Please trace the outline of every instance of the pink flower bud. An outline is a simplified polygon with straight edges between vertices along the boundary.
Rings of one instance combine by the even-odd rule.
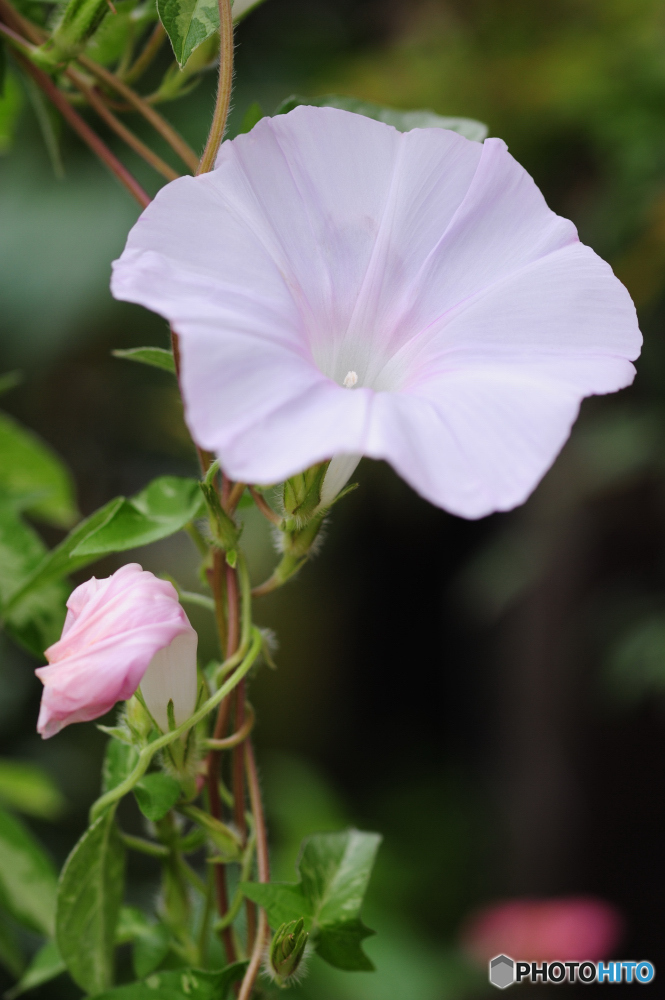
[[[462,946],[471,957],[482,963],[501,953],[507,954],[516,960],[535,961],[596,961],[607,958],[619,941],[623,930],[623,921],[617,909],[607,902],[589,897],[536,900],[522,899],[503,902],[479,911],[471,916],[462,932]]]
[[[174,587],[134,563],[125,565],[110,577],[98,580],[94,577],[74,590],[67,603],[68,611],[61,639],[44,652],[49,664],[35,671],[44,686],[37,729],[44,739],[52,736],[71,723],[92,720],[105,714],[117,701],[129,699],[140,685],[149,710],[162,729],[168,729],[167,707],[169,700],[173,700],[176,723],[181,724],[194,712],[197,692],[196,657],[197,636],[180,604]]]

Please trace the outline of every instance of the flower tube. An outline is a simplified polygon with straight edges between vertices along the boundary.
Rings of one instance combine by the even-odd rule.
[[[67,602],[68,612],[61,639],[45,651],[49,665],[35,671],[44,686],[37,729],[44,739],[52,736],[71,723],[91,720],[106,714],[117,701],[129,699],[141,685],[146,706],[161,729],[168,730],[168,702],[172,699],[176,724],[182,724],[194,711],[197,693],[196,651],[197,636],[180,604],[174,587],[135,564],[128,564],[106,579],[93,578],[75,589]]]
[[[326,502],[361,455],[387,460],[423,497],[452,512],[472,519],[522,503],[561,450],[585,396],[616,391],[632,382],[641,340],[632,300],[607,264],[579,241],[574,225],[551,211],[534,182],[498,138],[476,143],[448,130],[430,128],[401,133],[386,124],[333,108],[298,107],[289,114],[261,120],[252,131],[222,144],[214,171],[166,184],[137,222],[114,269],[112,292],[119,299],[140,303],[167,318],[180,336],[181,376],[188,425],[199,446],[216,454],[230,477],[242,482],[274,484],[332,457]]]

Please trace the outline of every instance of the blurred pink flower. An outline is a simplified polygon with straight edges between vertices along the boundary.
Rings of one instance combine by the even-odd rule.
[[[176,723],[183,723],[194,711],[197,692],[196,658],[197,636],[180,604],[174,587],[135,564],[127,564],[108,578],[98,580],[94,577],[74,590],[67,603],[68,611],[61,639],[45,651],[49,665],[35,671],[44,686],[37,729],[45,739],[72,723],[92,720],[105,714],[117,701],[129,699],[141,684],[144,698],[153,716],[162,729],[168,729],[167,708],[169,699],[173,699]]]
[[[222,144],[214,172],[168,183],[140,217],[114,270],[112,289],[115,298],[140,303],[167,318],[181,337],[182,380],[188,424],[198,445],[216,453],[230,476],[243,482],[274,483],[335,455],[332,493],[350,475],[360,455],[387,460],[423,497],[453,512],[471,518],[514,507],[527,497],[564,444],[584,396],[615,391],[632,382],[641,339],[631,298],[604,261],[579,241],[573,224],[550,211],[533,181],[498,138],[480,144],[436,127],[401,133],[388,125],[332,108],[298,107],[287,115],[264,119],[249,133]]]
[[[488,907],[471,916],[462,932],[461,939],[464,950],[481,964],[503,952],[516,960],[539,961],[598,961],[610,955],[620,939],[623,931],[623,921],[616,908],[604,901],[586,897],[534,900],[515,900]]]

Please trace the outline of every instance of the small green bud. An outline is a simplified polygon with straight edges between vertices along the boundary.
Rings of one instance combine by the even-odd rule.
[[[298,920],[282,924],[275,934],[270,947],[269,958],[270,971],[276,983],[281,986],[286,986],[296,973],[304,956],[309,934],[305,931],[303,917]]]
[[[283,498],[284,509],[288,516],[302,525],[311,518],[321,503],[321,492],[329,462],[323,462],[309,468],[305,472],[292,477],[284,483]]]
[[[73,58],[84,48],[87,42],[98,29],[106,15],[115,10],[109,0],[69,0],[50,39],[34,53],[34,61],[43,69],[50,71]]]
[[[154,723],[146,709],[138,697],[134,694],[125,704],[124,719],[131,732],[138,737],[140,742],[144,742],[154,727]]]

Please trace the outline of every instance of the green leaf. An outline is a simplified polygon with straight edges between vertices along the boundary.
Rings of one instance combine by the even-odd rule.
[[[143,934],[135,936],[132,959],[135,975],[139,978],[143,978],[149,975],[165,960],[170,948],[171,935],[168,928],[162,923],[155,923],[146,928]]]
[[[56,584],[29,595],[21,606],[12,608],[10,598],[19,582],[30,577],[45,558],[46,549],[38,534],[20,518],[13,504],[5,500],[0,499],[0,611],[3,615],[5,626],[14,639],[40,659],[44,650],[59,637],[64,620],[67,591],[62,585]]]
[[[66,176],[60,148],[60,120],[54,109],[46,100],[41,90],[30,76],[25,75],[24,84],[29,100],[32,105],[47,153],[56,179],[61,180]]]
[[[217,0],[157,0],[157,9],[163,25],[171,41],[174,53],[180,67],[184,67],[195,48],[219,29],[219,12]]]
[[[148,544],[174,534],[203,512],[204,506],[197,480],[172,476],[165,476],[155,480],[135,497],[119,504],[111,517],[98,528],[86,535],[72,551],[72,558],[95,556],[126,550]]]
[[[22,374],[18,371],[10,371],[0,376],[0,395],[2,395],[20,384],[22,380]]]
[[[20,978],[26,966],[26,959],[17,938],[15,927],[10,925],[9,920],[4,913],[0,915],[0,962],[16,980]]]
[[[442,128],[457,132],[469,139],[482,142],[489,132],[486,125],[476,120],[456,117],[445,117],[428,110],[405,111],[382,106],[374,103],[340,95],[325,95],[320,97],[310,98],[293,95],[283,101],[275,111],[275,115],[288,113],[296,107],[302,105],[338,108],[386,123],[403,132],[407,132],[415,128]]]
[[[132,961],[135,974],[139,978],[143,978],[153,972],[162,963],[169,951],[171,936],[169,929],[163,923],[156,923],[147,927],[144,933],[135,938]]]
[[[239,130],[239,134],[249,133],[252,129],[264,116],[261,106],[258,102],[254,101],[248,108],[243,117],[241,125]]]
[[[135,973],[138,978],[143,978],[155,970],[165,958],[169,950],[171,937],[170,931],[164,924],[151,921],[144,912],[134,907],[122,907],[116,931],[116,944],[133,942],[133,964]]]
[[[109,988],[112,980],[116,926],[123,896],[124,882],[124,850],[115,823],[114,810],[108,810],[87,830],[73,850],[66,862],[61,875],[57,901],[56,938],[60,952],[74,981],[87,992],[95,994]]]
[[[219,9],[217,0],[157,0],[157,7],[161,21],[171,41],[174,53],[180,67],[184,67],[192,53],[199,45],[219,30]],[[262,1],[260,0],[235,0],[232,10],[234,21],[238,21]]]
[[[0,413],[0,491],[11,496],[33,496],[22,505],[29,514],[62,528],[70,528],[78,516],[74,499],[74,490],[70,474],[54,451],[32,432],[23,427],[5,413]]]
[[[121,784],[129,775],[134,768],[138,760],[138,752],[134,747],[113,738],[107,742],[102,771],[102,793],[104,794]]]
[[[35,838],[19,820],[0,809],[0,901],[15,919],[23,925],[49,937],[53,935],[56,904],[57,877],[51,861]]]
[[[144,983],[129,984],[101,994],[95,1000],[184,1000],[225,1000],[233,983],[241,979],[247,966],[247,962],[241,961],[228,966],[220,971],[206,971],[195,969],[187,969],[155,973],[147,978]]]
[[[245,882],[240,885],[244,895],[266,910],[268,921],[272,929],[276,930],[283,924],[303,918],[305,922],[305,929],[310,930],[312,926],[312,904],[303,894],[301,884],[279,883],[272,883],[264,884],[253,882]]]
[[[145,347],[122,350],[115,350],[111,353],[116,357],[125,359],[137,362],[167,371],[175,375],[176,371],[174,357],[172,351],[156,347]]]
[[[66,970],[66,966],[61,957],[55,942],[50,940],[38,951],[16,985],[5,994],[6,1000],[13,1000],[24,993],[37,987],[59,976]]]
[[[70,533],[58,546],[47,552],[39,539],[41,556],[38,560],[31,558],[32,571],[26,573],[3,573],[3,561],[0,557],[0,601],[5,589],[10,590],[5,599],[4,615],[14,611],[36,592],[52,582],[70,574],[96,560],[98,556],[94,555],[72,556],[73,550],[91,533],[110,520],[125,500],[120,497],[111,501],[79,524]],[[3,545],[3,510],[0,504],[0,553]],[[10,587],[3,589],[3,581],[7,576]],[[15,582],[11,588],[11,580]],[[17,579],[21,582],[16,586]]]
[[[326,927],[322,927],[317,935],[315,946],[318,955],[334,967],[348,971],[374,971],[375,966],[361,948],[361,944],[364,939],[376,933],[364,925],[360,918]]]
[[[0,760],[0,803],[10,806],[29,815],[47,819],[55,819],[63,812],[65,804],[64,798],[49,776],[42,768],[26,762],[5,760]]]
[[[23,93],[14,74],[7,72],[4,78],[4,89],[0,97],[0,155],[9,151],[13,144],[16,127],[23,104]]]
[[[317,953],[330,964],[345,970],[371,970],[375,967],[360,947],[362,940],[375,933],[363,925],[359,915],[381,836],[350,829],[339,833],[317,834],[305,839],[299,865],[301,880],[298,884],[274,883],[269,884],[243,883],[242,890],[246,896],[265,908],[271,928],[276,929],[282,924],[303,917],[306,929],[310,930]]]
[[[181,790],[180,784],[173,778],[166,774],[159,772],[153,772],[144,776],[134,787],[133,791],[140,809],[144,816],[148,819],[155,822],[163,818],[173,807],[180,798]]]

